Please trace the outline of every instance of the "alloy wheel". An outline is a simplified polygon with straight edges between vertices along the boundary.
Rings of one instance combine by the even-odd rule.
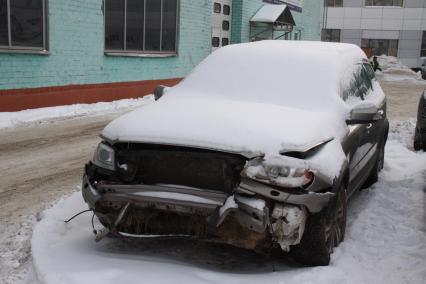
[[[334,211],[326,219],[326,223],[324,232],[325,234],[326,246],[330,254],[333,252],[334,247],[336,247],[343,241],[345,232],[346,220],[346,189],[343,188],[338,194],[337,199],[337,203]]]

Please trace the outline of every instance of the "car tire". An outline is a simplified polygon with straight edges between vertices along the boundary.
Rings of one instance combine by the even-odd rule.
[[[422,143],[420,142],[421,140],[421,135],[420,135],[418,130],[416,129],[415,135],[414,138],[414,150],[417,151],[421,150],[423,147]]]
[[[330,262],[330,257],[335,247],[336,247],[344,240],[346,225],[347,203],[346,187],[341,187],[341,188],[335,197],[330,200],[329,204],[324,210],[319,213],[310,215],[305,226],[305,231],[301,240],[300,244],[291,247],[290,255],[299,263],[310,266],[327,266]]]
[[[422,149],[422,145],[416,141],[414,141],[414,150],[417,151],[418,151]]]
[[[385,147],[384,148],[384,143],[380,143],[379,146],[379,150],[374,166],[371,171],[370,174],[364,183],[362,187],[362,189],[366,189],[374,184],[378,181],[379,172],[383,169],[384,165],[384,155],[385,155],[384,151]]]

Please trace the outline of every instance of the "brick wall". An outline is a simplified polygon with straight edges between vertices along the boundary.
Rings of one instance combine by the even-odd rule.
[[[49,55],[19,54],[0,54],[0,89],[32,88],[50,86],[60,86],[76,84],[87,84],[147,80],[183,77],[204,58],[211,52],[211,20],[212,2],[208,0],[180,0],[180,9],[178,45],[178,56],[167,58],[148,58],[104,56],[104,28],[102,8],[102,0],[48,0],[48,33]]]
[[[183,77],[204,58],[211,52],[211,22],[212,0],[180,0],[179,34],[178,39],[178,56],[167,58],[145,58],[104,56],[104,28],[102,8],[102,0],[48,0],[48,33],[49,55],[17,54],[0,54],[0,89],[34,88],[38,87],[134,81]],[[320,40],[322,13],[322,1],[316,0],[304,0],[302,14],[293,11],[298,29],[302,29],[302,39],[309,40]],[[234,0],[233,4],[232,43],[245,42],[249,41],[249,20],[262,5],[262,0]]]
[[[301,25],[303,27],[302,34],[302,40],[312,40],[319,41],[321,38],[321,33],[323,21],[324,5],[324,0],[303,0],[303,12],[300,16],[297,22],[297,25]]]
[[[233,0],[233,7],[234,11],[233,15],[232,32],[232,43],[249,42],[249,35],[250,29],[249,22],[256,12],[260,9],[263,4],[263,0],[251,0],[249,1],[245,0]]]

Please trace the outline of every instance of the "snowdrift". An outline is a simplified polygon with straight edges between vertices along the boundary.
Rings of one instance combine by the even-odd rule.
[[[379,79],[385,81],[406,81],[414,83],[420,83],[418,84],[426,83],[422,78],[421,72],[415,72],[403,64],[398,58],[391,56],[381,55],[383,56],[377,56],[378,61],[383,72],[378,71],[376,74]]]
[[[121,111],[127,108],[133,108],[143,106],[154,101],[153,94],[139,99],[126,99],[109,102],[102,102],[90,104],[79,104],[31,109],[14,112],[0,112],[0,129],[5,128],[9,128],[32,123],[39,123],[52,120],[62,119],[74,117],[96,115]]]

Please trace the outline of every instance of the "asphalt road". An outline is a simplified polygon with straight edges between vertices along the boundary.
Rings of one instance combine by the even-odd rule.
[[[111,114],[100,116],[76,118],[29,125],[8,130],[0,130],[0,270],[5,270],[7,274],[21,275],[30,257],[30,241],[32,222],[39,217],[41,212],[56,200],[77,190],[81,180],[83,165],[90,159],[97,144],[100,140],[98,136],[105,125],[120,114]],[[426,85],[421,85],[398,83],[383,83],[382,86],[388,98],[388,115],[391,120],[405,120],[416,116],[418,99]],[[2,281],[3,271],[0,276],[0,282],[11,281],[9,276],[7,281]],[[23,241],[17,241],[15,236],[21,236]]]

